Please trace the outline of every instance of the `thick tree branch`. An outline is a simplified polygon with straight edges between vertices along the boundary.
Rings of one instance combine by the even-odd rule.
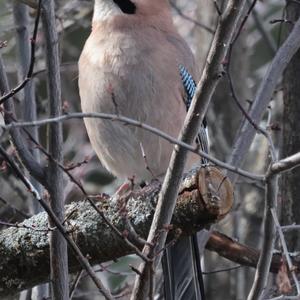
[[[47,217],[46,213],[41,213],[19,224],[17,229],[12,227],[0,233],[0,254],[3,258],[0,263],[1,274],[5,274],[0,278],[0,296],[4,296],[49,280],[49,250]],[[101,263],[129,254],[133,253],[133,249],[119,239],[104,222],[88,202],[72,203],[67,208],[67,212],[70,235],[80,247],[84,254],[89,256],[92,264]],[[169,238],[173,239],[176,228],[181,228],[183,235],[191,234],[210,222],[214,221],[218,212],[211,210],[208,205],[205,210],[196,185],[196,172],[189,174],[182,185],[173,220],[174,228],[169,234]],[[137,232],[142,236],[146,236],[150,226],[154,209],[153,205],[156,201],[159,188],[158,184],[154,183],[144,189],[133,194],[128,203],[128,218]],[[207,244],[206,248],[231,261],[246,266],[256,268],[260,255],[260,251],[239,243],[223,234],[214,231]],[[108,199],[97,203],[98,207],[105,209],[105,213],[121,231],[127,227],[122,220],[114,202]],[[270,270],[276,274],[282,265],[282,253],[274,253],[272,259]],[[69,264],[71,272],[76,272],[82,268],[74,256],[70,255]],[[299,271],[300,267],[300,257],[293,256],[293,264]],[[229,209],[224,207],[222,215]],[[24,224],[29,229],[23,228]]]
[[[4,230],[0,233],[0,254],[2,258],[0,262],[0,268],[2,276],[0,280],[0,296],[21,290],[49,280],[50,267],[49,262],[49,241],[47,232],[48,226],[46,213],[41,213],[23,222],[29,229],[23,228],[21,223],[19,228],[11,228]],[[103,220],[91,205],[86,201],[69,205],[66,210],[68,229],[70,236],[80,248],[83,254],[90,258],[90,263],[94,264],[116,259],[127,254],[134,253],[133,249],[118,236]],[[229,212],[232,202],[232,190],[227,180],[224,185],[225,190],[222,192],[230,191],[230,197],[221,198],[220,202],[216,203],[208,198],[203,199],[200,195],[201,189],[197,170],[192,170],[182,183],[171,227],[164,229],[170,232],[169,239],[179,235],[189,235],[199,230],[208,224],[216,221]],[[155,182],[141,190],[134,191],[128,200],[126,207],[128,211],[126,223],[120,212],[118,203],[114,200],[103,197],[98,201],[97,205],[111,222],[122,232],[128,231],[127,225],[129,221],[139,236],[146,238],[150,227],[158,194],[161,186]],[[69,265],[71,272],[75,272],[81,269],[79,262],[70,252]],[[45,233],[39,229],[46,229]],[[40,230],[35,231],[34,227]]]

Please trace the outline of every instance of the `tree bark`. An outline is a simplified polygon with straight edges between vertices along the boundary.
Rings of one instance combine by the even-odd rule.
[[[299,151],[300,147],[300,121],[299,123],[300,109],[300,49],[295,55],[289,64],[284,74],[283,86],[284,88],[284,99],[283,122],[283,140],[281,153],[281,157],[287,157]],[[287,224],[289,225],[294,223],[299,224],[300,222],[300,217],[299,213],[300,209],[300,188],[299,184],[300,180],[300,168],[296,168],[282,175],[281,188],[281,211],[282,223],[283,225]],[[299,3],[291,1],[287,1],[286,16],[287,20],[294,22],[300,17],[300,8]],[[300,244],[299,235],[298,231],[293,231],[286,235],[290,251],[299,250]],[[292,25],[288,24],[288,29],[289,33],[292,29]]]
[[[2,276],[0,280],[0,296],[19,291],[49,280],[49,234],[46,213],[41,213],[19,224],[19,228],[8,228],[0,233],[0,268]],[[90,263],[94,264],[117,259],[122,256],[133,253],[133,249],[110,228],[91,206],[88,202],[79,202],[67,206],[66,213],[68,228],[70,234],[85,256],[89,257]],[[222,197],[218,203],[209,198],[201,196],[201,188],[199,184],[199,172],[194,170],[182,183],[171,228],[166,228],[169,233],[169,240],[194,233],[223,217],[231,208],[233,199],[231,186],[229,188],[231,195],[229,200]],[[115,226],[130,239],[133,235],[128,225],[129,221],[138,235],[145,238],[148,233],[154,212],[158,194],[161,186],[155,182],[143,189],[136,191],[128,198],[124,209],[124,202],[103,197],[96,203],[110,221]],[[74,272],[80,270],[80,264],[70,252],[69,262],[70,272]],[[24,224],[32,228],[24,228]]]

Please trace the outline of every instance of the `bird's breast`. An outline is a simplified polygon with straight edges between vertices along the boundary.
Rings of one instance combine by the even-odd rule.
[[[132,37],[117,37],[107,36],[107,39],[88,39],[79,61],[79,85],[82,108],[83,112],[93,112],[114,113],[128,117],[153,126],[177,138],[185,114],[185,110],[180,89],[180,79],[175,60],[168,52],[154,50],[156,45],[150,45],[143,43]],[[130,126],[116,122],[111,122],[98,119],[86,119],[85,122],[92,145],[103,164],[115,175],[119,177],[126,177],[135,176],[139,179],[149,179],[150,173],[146,168],[141,148],[145,151],[150,168],[154,174],[161,175],[166,171],[172,148],[170,144],[157,136],[137,127]]]

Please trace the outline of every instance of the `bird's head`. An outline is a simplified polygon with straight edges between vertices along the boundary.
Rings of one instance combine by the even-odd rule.
[[[143,17],[155,16],[160,15],[169,15],[170,9],[168,0],[95,0],[94,14],[93,18],[93,22],[100,22],[109,20],[119,16],[125,16],[128,20]]]

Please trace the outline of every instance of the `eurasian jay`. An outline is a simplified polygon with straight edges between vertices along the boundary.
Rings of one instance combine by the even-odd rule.
[[[115,113],[132,118],[153,126],[174,137],[178,136],[185,117],[188,104],[195,90],[194,80],[198,80],[199,76],[193,55],[189,47],[179,34],[173,24],[170,6],[167,0],[95,0],[92,31],[85,45],[79,61],[79,88],[83,112],[98,112]],[[166,172],[173,147],[170,143],[157,136],[137,127],[127,126],[119,122],[88,118],[84,120],[91,143],[102,164],[116,177],[125,179],[134,177],[137,182],[150,181],[153,177],[162,178]],[[165,266],[166,300],[201,300],[201,279],[199,259],[195,239],[188,238],[179,241],[176,246],[169,251]],[[190,153],[186,169],[199,162],[199,157]],[[148,167],[151,171],[146,168],[143,154],[146,155]]]

